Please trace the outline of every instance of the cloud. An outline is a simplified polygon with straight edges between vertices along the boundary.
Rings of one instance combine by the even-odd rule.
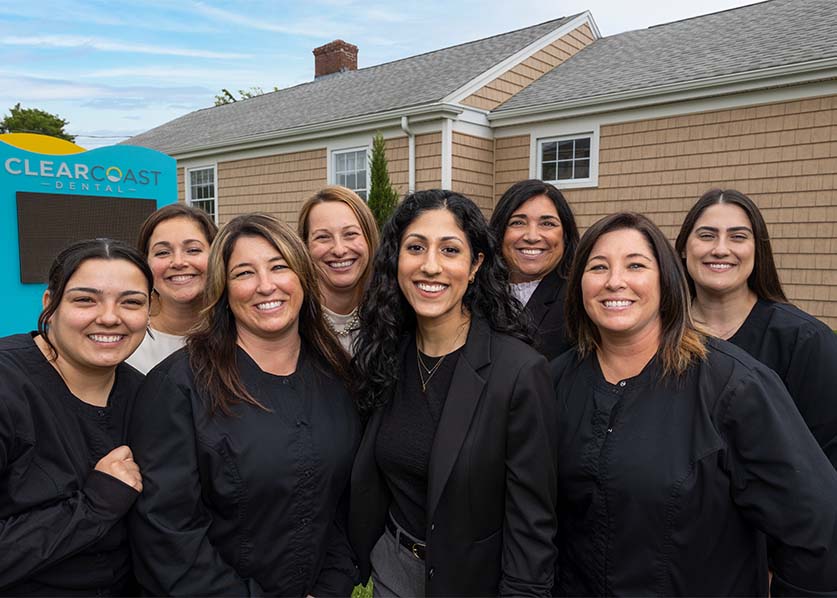
[[[119,42],[100,38],[68,35],[43,35],[26,37],[18,36],[7,36],[0,39],[0,44],[8,45],[61,48],[89,48],[102,51],[177,56],[197,58],[224,59],[241,59],[252,58],[253,55],[227,52],[217,52],[197,49],[170,47],[146,44],[135,44]]]
[[[192,5],[197,12],[206,17],[252,29],[281,33],[290,35],[320,38],[358,33],[358,29],[344,21],[331,21],[321,16],[303,19],[285,23],[272,22],[260,17],[254,17],[211,6],[201,2],[193,2]]]

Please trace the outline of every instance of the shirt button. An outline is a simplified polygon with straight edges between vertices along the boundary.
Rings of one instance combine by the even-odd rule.
[[[626,381],[622,380],[624,381],[620,381],[619,384],[620,387],[625,387],[626,385]]]
[[[431,531],[434,531],[435,529],[435,523],[431,523]]]
[[[431,567],[428,572],[428,577],[432,579],[435,573],[435,569],[432,567]]]

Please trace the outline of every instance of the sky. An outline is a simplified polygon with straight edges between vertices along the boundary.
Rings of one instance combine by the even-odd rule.
[[[478,39],[589,10],[602,35],[606,36],[755,3],[751,0],[704,0],[700,3],[677,0],[400,0],[241,0],[237,1],[135,0],[129,3],[104,0],[0,0],[0,114],[5,116],[14,104],[45,110],[68,120],[67,131],[78,136],[75,143],[89,149],[110,145],[198,109],[211,106],[222,87],[234,91],[257,86],[265,90],[288,87],[313,80],[313,48],[339,38],[359,46],[359,68],[370,66]]]

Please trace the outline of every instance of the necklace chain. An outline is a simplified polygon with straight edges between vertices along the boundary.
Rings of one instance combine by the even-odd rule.
[[[453,349],[449,353],[443,354],[432,367],[428,368],[421,358],[421,350],[419,346],[418,334],[416,337],[416,351],[417,363],[422,391],[426,393],[426,389],[432,378],[439,369],[446,356],[455,350],[458,341],[471,319],[467,319],[459,328],[459,330],[452,344]],[[425,376],[425,370],[428,375]]]
[[[359,321],[358,309],[356,308],[351,312],[351,316],[346,323],[341,329],[337,328],[330,315],[324,311],[325,320],[330,329],[338,336],[346,336],[352,331],[358,329]]]

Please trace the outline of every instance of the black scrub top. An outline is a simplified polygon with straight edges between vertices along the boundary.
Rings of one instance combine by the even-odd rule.
[[[759,299],[740,328],[729,341],[741,348],[779,374],[807,425],[833,465],[837,468],[837,388],[834,378],[837,373],[837,335],[822,322],[792,305],[773,302]]]
[[[595,354],[580,360],[576,352],[567,353],[552,364],[559,411],[558,446],[558,558],[554,595],[767,595],[767,566],[762,531],[777,541],[772,553],[773,596],[837,591],[837,474],[816,443],[776,374],[736,347],[720,340],[709,340],[707,360],[695,363],[678,379],[661,380],[661,367],[655,357],[638,376],[611,385],[603,378]]]
[[[117,367],[115,381],[106,407],[93,406],[75,397],[35,343],[32,335],[22,334],[0,339],[0,595],[124,595],[133,591],[129,551],[124,517],[139,493],[110,475],[94,470],[96,463],[114,448],[124,443],[126,415],[144,376],[124,363]]]
[[[151,370],[138,396],[129,435],[136,460],[143,473],[145,488],[129,520],[136,575],[141,585],[152,595],[216,595],[349,596],[357,575],[345,532],[347,506],[344,497],[361,428],[354,406],[343,384],[303,348],[295,374],[280,377],[264,372],[241,348],[236,353],[242,381],[252,396],[271,411],[245,404],[234,405],[234,415],[210,414],[208,399],[196,386],[186,349],[180,350]]]

